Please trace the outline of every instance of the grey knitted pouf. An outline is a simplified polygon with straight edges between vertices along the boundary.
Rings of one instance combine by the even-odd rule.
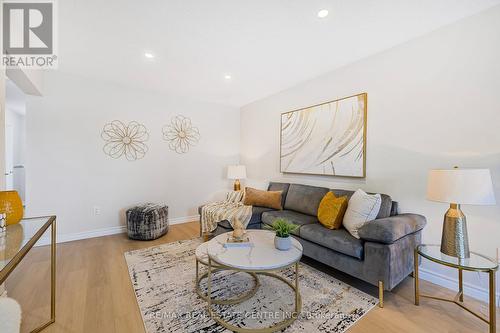
[[[139,240],[153,240],[162,236],[168,232],[169,225],[168,220],[168,206],[149,203],[129,209],[126,213],[127,219],[127,230],[129,238]]]

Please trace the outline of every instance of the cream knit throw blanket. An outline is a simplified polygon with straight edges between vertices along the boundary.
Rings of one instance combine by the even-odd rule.
[[[240,191],[232,191],[227,194],[226,200],[217,202],[210,203],[202,207],[201,216],[201,220],[202,232],[213,232],[217,227],[217,223],[227,219],[232,226],[235,219],[239,219],[245,228],[246,228],[252,216],[252,206],[247,206],[243,204],[243,196],[244,192]]]

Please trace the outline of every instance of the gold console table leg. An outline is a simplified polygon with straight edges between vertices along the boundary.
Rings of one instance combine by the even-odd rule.
[[[51,223],[51,249],[50,247],[51,255],[51,302],[50,319],[48,322],[30,332],[32,333],[36,333],[40,332],[55,322],[56,310],[56,251],[56,219]]]
[[[55,322],[55,314],[56,308],[55,310],[56,300],[56,220],[54,220],[51,227],[51,323]]]

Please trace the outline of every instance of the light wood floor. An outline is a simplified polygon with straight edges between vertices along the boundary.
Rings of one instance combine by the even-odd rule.
[[[198,222],[193,222],[172,226],[168,234],[157,240],[148,242],[132,241],[124,235],[117,235],[64,243],[57,246],[57,301],[56,322],[44,331],[48,333],[57,332],[104,332],[109,333],[144,332],[142,321],[129,277],[124,257],[124,252],[179,240],[198,237]],[[423,299],[420,306],[413,305],[413,280],[410,276],[392,292],[386,292],[384,309],[374,308],[348,331],[353,333],[362,332],[378,333],[423,332],[488,332],[487,325],[454,305]],[[26,332],[40,324],[49,314],[49,266],[50,260],[48,247],[39,247],[34,250],[13,273],[6,283],[9,295],[19,300],[23,308],[23,331]],[[316,264],[316,266],[372,295],[377,297],[377,288]],[[441,287],[422,281],[421,286],[422,291],[429,294],[452,297],[452,293]],[[466,303],[487,314],[487,308],[484,303],[468,300]]]

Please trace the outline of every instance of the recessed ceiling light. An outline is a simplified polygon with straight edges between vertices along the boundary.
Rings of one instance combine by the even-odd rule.
[[[149,59],[153,59],[154,58],[154,54],[150,52],[146,52],[145,51],[144,56]]]
[[[225,74],[224,77],[226,80],[229,80],[233,77],[229,74]]]
[[[328,10],[324,9],[322,10],[320,10],[317,14],[318,17],[320,18],[324,18],[328,16],[329,12]]]

